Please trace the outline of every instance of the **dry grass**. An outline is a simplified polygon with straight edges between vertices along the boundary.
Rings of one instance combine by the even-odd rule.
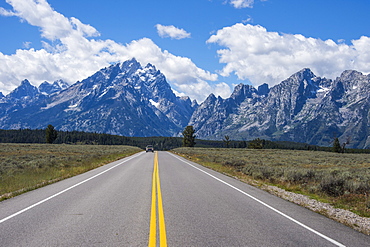
[[[370,154],[343,154],[327,152],[288,150],[276,150],[264,149],[260,150],[252,149],[214,149],[192,148],[179,148],[172,150],[185,157],[216,170],[258,185],[264,183],[275,185],[290,191],[304,194],[325,202],[329,202],[335,206],[353,211],[361,216],[370,217]]]
[[[113,161],[133,154],[142,150],[136,147],[122,146],[79,145],[24,144],[0,144],[0,201],[21,193],[82,173]]]

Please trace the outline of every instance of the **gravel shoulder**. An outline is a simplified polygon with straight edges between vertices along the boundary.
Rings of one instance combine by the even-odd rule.
[[[336,221],[346,225],[358,231],[367,235],[370,235],[370,218],[360,216],[350,211],[333,207],[333,206],[327,203],[320,202],[307,196],[300,194],[293,193],[277,187],[269,185],[262,185],[260,188],[268,192],[286,200],[295,203],[313,211],[317,212],[330,218]]]

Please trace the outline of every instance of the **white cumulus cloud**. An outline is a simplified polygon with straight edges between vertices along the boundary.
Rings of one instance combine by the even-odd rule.
[[[198,100],[199,103],[207,97],[210,93],[211,91],[214,95],[219,96],[223,97],[221,98],[226,98],[230,97],[231,93],[231,90],[229,85],[223,82],[211,85],[205,81],[201,80],[199,80],[195,83],[189,84],[188,85],[184,84],[175,84],[183,93],[177,94],[180,96],[190,95],[194,94],[196,95],[195,99],[202,99],[202,100]]]
[[[254,3],[254,0],[230,0],[230,4],[234,6],[236,8],[252,8]]]
[[[15,16],[17,15],[13,12],[5,9],[1,7],[0,8],[0,15],[5,16]]]
[[[7,3],[13,7],[14,11],[3,10],[4,13],[13,13],[13,15],[18,17],[26,21],[30,24],[34,26],[40,27],[42,36],[47,39],[52,40],[64,38],[74,34],[80,34],[87,37],[92,36],[100,36],[97,30],[89,25],[83,24],[75,18],[67,18],[61,14],[52,9],[52,7],[44,0],[27,0],[23,1],[19,0],[7,0]]]
[[[253,8],[255,1],[253,0],[230,0],[229,2],[233,7],[238,9],[245,8]],[[262,2],[269,1],[267,0],[259,0]]]
[[[168,37],[172,39],[179,39],[190,38],[191,34],[187,32],[183,29],[178,28],[172,25],[168,26],[160,25],[162,24],[157,24],[156,26],[158,35],[162,38],[166,38]]]
[[[120,44],[112,40],[94,39],[100,35],[94,27],[83,23],[75,17],[68,18],[54,10],[45,0],[6,0],[12,6],[13,10],[0,9],[0,16],[18,16],[23,21],[40,28],[41,36],[48,41],[43,41],[44,48],[39,50],[32,49],[18,49],[14,54],[6,55],[0,52],[0,91],[6,94],[18,86],[23,79],[29,79],[32,84],[37,85],[46,80],[50,82],[59,79],[72,83],[86,78],[102,68],[112,63],[124,61],[135,57],[141,64],[152,63],[165,74],[170,83],[192,98],[201,101],[211,92],[214,83],[207,81],[217,81],[217,75],[199,68],[188,58],[174,55],[156,45],[151,39],[145,38],[134,40],[127,44]]]
[[[266,83],[273,85],[285,79],[294,73],[306,67],[310,68],[319,76],[323,76],[334,79],[343,71],[349,69],[354,69],[366,73],[370,73],[370,38],[364,36],[357,40],[352,40],[352,44],[337,43],[332,40],[324,40],[308,37],[298,34],[282,34],[275,32],[269,32],[263,26],[238,23],[232,26],[219,30],[207,40],[207,43],[214,43],[226,48],[217,50],[220,63],[226,64],[220,72],[221,75],[228,76],[232,73],[235,73],[239,79],[249,79],[255,85]]]

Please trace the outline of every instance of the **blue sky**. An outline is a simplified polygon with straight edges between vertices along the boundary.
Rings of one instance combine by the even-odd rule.
[[[370,20],[368,16],[370,9],[370,1],[366,0],[253,0],[190,0],[184,1],[162,0],[157,1],[71,0],[0,0],[0,91],[7,94],[27,78],[36,86],[46,80],[51,82],[60,78],[72,83],[85,78],[100,69],[112,63],[126,60],[134,56],[143,65],[150,62],[163,72],[178,95],[187,95],[201,102],[210,92],[227,98],[232,92],[234,85],[242,82],[257,86],[263,83],[273,86],[303,68],[310,67],[316,75],[334,79],[345,69],[356,69],[366,74],[370,72]]]

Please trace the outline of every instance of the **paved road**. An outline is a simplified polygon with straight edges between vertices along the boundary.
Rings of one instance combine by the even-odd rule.
[[[148,246],[150,238],[158,247],[161,242],[170,246],[370,246],[370,237],[359,233],[343,225],[226,176],[222,175],[167,152],[158,152],[158,170],[154,169],[156,154],[143,152],[99,168],[89,172],[19,196],[0,203],[0,246]]]

